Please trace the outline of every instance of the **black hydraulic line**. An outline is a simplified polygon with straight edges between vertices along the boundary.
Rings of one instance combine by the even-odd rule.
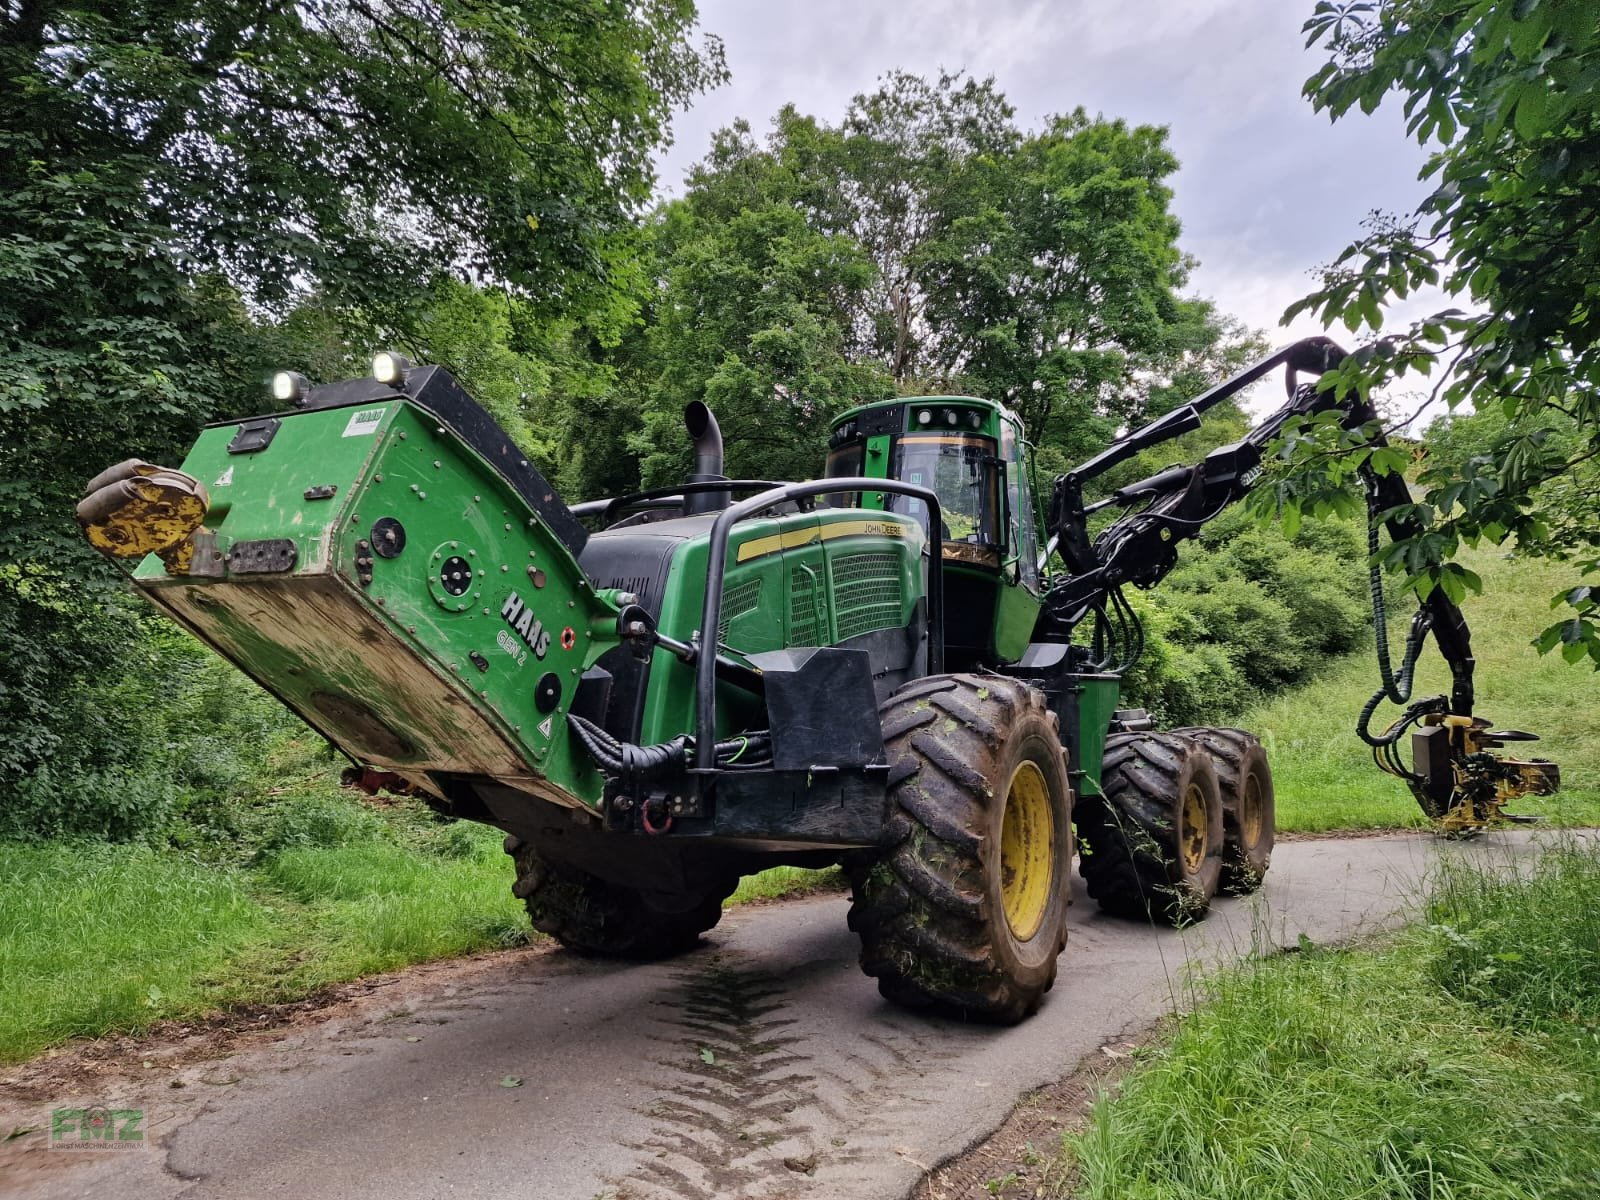
[[[701,625],[701,638],[715,637],[720,621],[728,545],[734,524],[778,504],[825,494],[864,492],[904,495],[922,502],[928,511],[930,531],[941,528],[942,514],[937,496],[931,490],[891,479],[843,477],[781,485],[723,509],[713,524],[709,540],[706,589]],[[714,655],[702,654],[695,664],[696,677],[695,772],[710,773],[715,771],[716,664]],[[925,594],[928,600],[928,674],[942,674],[944,654],[942,565],[936,549],[929,557]]]
[[[568,714],[568,721],[595,763],[604,773],[624,779],[635,791],[640,784],[672,778],[688,768],[696,742],[687,735],[680,735],[664,743],[645,746],[622,742],[598,725],[576,714]],[[771,737],[769,731],[758,731],[717,743],[712,750],[723,770],[735,764],[757,768],[771,766]]]
[[[1046,593],[1047,612],[1060,630],[1068,628],[1092,611],[1103,616],[1107,592],[1128,582],[1149,588],[1175,564],[1175,544],[1190,537],[1253,487],[1264,448],[1294,420],[1337,409],[1346,429],[1358,429],[1376,420],[1378,414],[1361,397],[1340,399],[1336,392],[1298,381],[1302,372],[1316,378],[1338,365],[1347,354],[1328,338],[1304,339],[1269,355],[1166,416],[1133,433],[1057,479],[1051,506],[1051,545],[1058,548],[1069,570]],[[1218,448],[1196,467],[1175,466],[1118,490],[1108,499],[1123,505],[1144,501],[1146,506],[1119,519],[1090,543],[1085,522],[1091,508],[1082,498],[1082,483],[1147,448],[1187,431],[1201,413],[1281,366],[1285,367],[1286,402],[1232,446]],[[1380,662],[1385,695],[1405,704],[1421,638],[1430,632],[1454,677],[1448,711],[1467,716],[1472,712],[1474,663],[1468,626],[1458,606],[1438,587],[1424,599],[1397,676],[1388,659],[1387,641],[1380,635]],[[1399,474],[1379,475],[1365,464],[1360,471],[1369,491],[1369,520],[1376,538],[1377,514],[1402,510],[1412,498]],[[1381,521],[1395,542],[1421,535],[1422,529],[1402,512]],[[1375,624],[1386,620],[1380,580],[1376,581]],[[1369,442],[1376,449],[1388,444],[1380,431]]]

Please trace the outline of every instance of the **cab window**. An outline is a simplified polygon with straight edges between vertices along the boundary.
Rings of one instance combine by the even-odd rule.
[[[940,532],[941,540],[989,547],[1000,545],[1000,502],[994,440],[976,435],[907,433],[897,440],[891,474],[901,481],[932,490],[939,499],[944,527]],[[890,497],[890,510],[912,513],[923,506],[906,496]]]
[[[1011,546],[1018,559],[1018,576],[1022,584],[1031,591],[1037,592],[1039,588],[1037,539],[1033,504],[1024,455],[1019,452],[1020,439],[1016,429],[1010,421],[1001,421],[1002,457],[1009,467],[1007,483]]]
[[[826,458],[825,478],[844,478],[861,476],[864,470],[865,444],[862,439],[842,444],[831,450]],[[825,507],[860,507],[860,493],[829,493],[818,498],[818,503]]]

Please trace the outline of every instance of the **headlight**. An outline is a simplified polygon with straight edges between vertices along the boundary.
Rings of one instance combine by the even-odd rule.
[[[376,381],[392,386],[400,386],[404,381],[406,374],[414,365],[406,358],[396,352],[384,351],[376,354],[372,361],[372,376]]]
[[[281,403],[292,403],[302,406],[306,401],[310,387],[309,381],[301,374],[291,371],[278,371],[272,376],[270,386],[273,399]]]

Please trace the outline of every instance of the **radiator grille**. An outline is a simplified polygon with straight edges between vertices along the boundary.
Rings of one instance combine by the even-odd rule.
[[[724,594],[718,628],[718,641],[726,641],[731,623],[738,618],[758,608],[763,579],[759,577],[747,580],[727,590]]]
[[[877,630],[901,625],[903,610],[903,584],[898,555],[892,552],[875,551],[839,556],[832,561],[837,634],[840,641]]]
[[[822,643],[818,635],[816,573],[805,566],[798,566],[791,571],[789,605],[789,644],[796,646],[815,646]]]

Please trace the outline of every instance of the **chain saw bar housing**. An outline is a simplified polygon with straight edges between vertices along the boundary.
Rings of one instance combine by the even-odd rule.
[[[1378,414],[1361,398],[1340,400],[1334,391],[1319,390],[1316,381],[1348,355],[1330,339],[1314,336],[1265,357],[1181,407],[1132,432],[1054,481],[1048,513],[1049,551],[1058,550],[1068,572],[1049,581],[1039,628],[1046,640],[1069,642],[1086,617],[1129,612],[1118,590],[1128,584],[1148,589],[1176,566],[1178,546],[1250,491],[1260,478],[1265,450],[1289,423],[1337,408],[1347,429],[1362,428]],[[1472,829],[1503,820],[1502,804],[1516,796],[1550,794],[1559,784],[1559,770],[1548,760],[1504,760],[1490,751],[1507,740],[1536,740],[1533,734],[1489,732],[1489,722],[1474,716],[1474,663],[1469,626],[1458,605],[1439,587],[1430,592],[1416,613],[1399,677],[1390,671],[1381,578],[1371,566],[1374,610],[1384,685],[1362,713],[1359,729],[1382,769],[1405,779],[1426,814],[1446,830]],[[1145,450],[1199,428],[1204,412],[1284,366],[1287,401],[1237,442],[1214,449],[1197,465],[1177,465],[1117,489],[1093,504],[1084,503],[1084,485]],[[1416,657],[1429,633],[1452,674],[1451,694],[1412,704],[1386,733],[1374,736],[1366,731],[1371,714],[1383,699],[1406,704]],[[1409,487],[1399,473],[1380,474],[1364,464],[1359,471],[1368,495],[1370,551],[1376,555],[1379,515],[1410,504]],[[1411,518],[1390,515],[1381,522],[1395,542],[1419,535],[1422,528]],[[1414,725],[1414,769],[1407,770],[1390,749]],[[1113,505],[1127,510],[1091,540],[1088,517]],[[1369,439],[1375,449],[1388,443],[1380,430]]]

